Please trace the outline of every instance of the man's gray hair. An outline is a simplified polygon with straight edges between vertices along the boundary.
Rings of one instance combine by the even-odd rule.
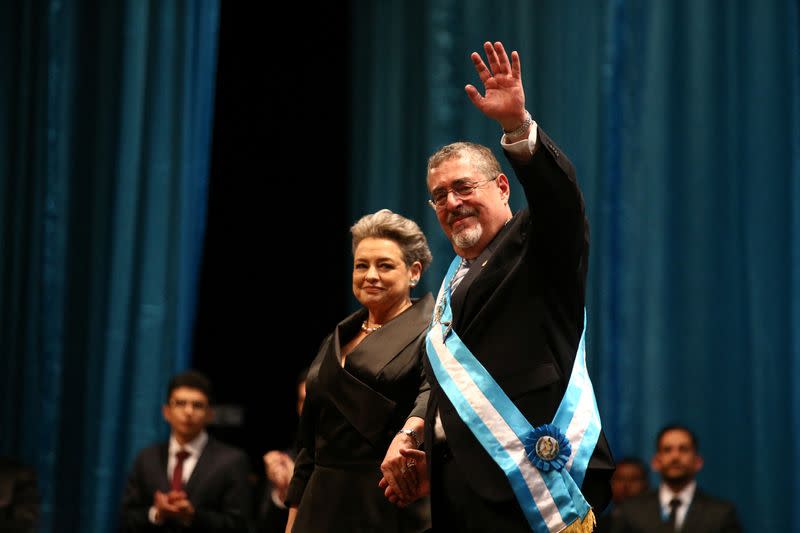
[[[468,160],[486,179],[493,179],[503,172],[501,166],[491,150],[487,147],[479,144],[468,142],[455,142],[442,147],[429,157],[427,170],[428,174],[443,163],[451,159],[464,158]]]

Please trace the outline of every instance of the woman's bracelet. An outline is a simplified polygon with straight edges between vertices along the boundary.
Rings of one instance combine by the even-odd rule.
[[[413,429],[403,428],[398,431],[398,434],[404,434],[409,436],[413,439],[415,447],[419,449],[422,441],[419,438],[415,430]]]

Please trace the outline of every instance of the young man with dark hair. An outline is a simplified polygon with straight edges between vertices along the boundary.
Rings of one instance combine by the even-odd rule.
[[[161,412],[172,430],[169,441],[150,446],[139,453],[130,474],[123,498],[123,531],[131,532],[184,531],[246,532],[250,515],[251,490],[248,482],[249,464],[245,454],[210,437],[205,428],[214,416],[211,406],[211,384],[207,377],[195,371],[187,371],[172,378],[168,386],[167,400]]]

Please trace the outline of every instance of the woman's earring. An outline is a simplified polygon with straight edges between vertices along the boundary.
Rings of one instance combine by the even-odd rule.
[[[410,287],[415,287],[417,285],[418,281],[417,279],[411,279],[409,283]]]

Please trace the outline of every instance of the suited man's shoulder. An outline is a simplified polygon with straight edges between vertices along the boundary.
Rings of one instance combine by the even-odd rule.
[[[168,441],[160,441],[145,446],[139,449],[136,454],[134,463],[149,462],[166,454],[168,449]]]
[[[735,504],[729,501],[711,495],[703,491],[698,488],[691,504],[690,511],[701,512],[705,521],[722,525],[730,525],[740,529]]]
[[[659,507],[658,493],[655,489],[650,489],[645,492],[636,496],[631,497],[614,507],[612,511],[612,515],[614,519],[621,518],[628,518],[650,514],[654,509],[657,511],[656,515],[660,517],[658,513]]]
[[[217,439],[209,435],[209,439],[203,452],[204,454],[206,453],[213,454],[216,462],[231,463],[243,463],[247,464],[249,460],[247,456],[243,450],[237,447]]]
[[[693,503],[701,503],[711,509],[721,509],[726,510],[735,509],[735,505],[729,501],[712,495],[698,488],[693,499]]]

